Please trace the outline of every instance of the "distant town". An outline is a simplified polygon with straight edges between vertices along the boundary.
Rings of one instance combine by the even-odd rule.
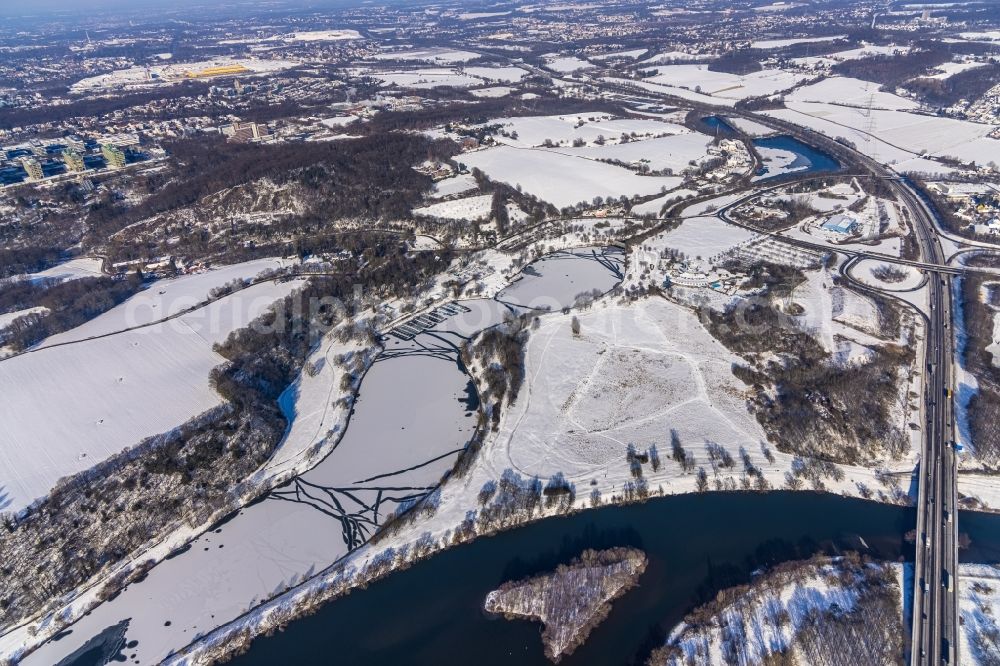
[[[38,0],[38,6],[0,7],[0,611],[0,664],[383,664],[586,664],[1000,664],[1000,4],[978,0],[932,3],[825,0],[390,3],[218,0]]]

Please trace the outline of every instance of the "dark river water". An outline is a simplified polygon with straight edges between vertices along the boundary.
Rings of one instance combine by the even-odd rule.
[[[912,559],[913,549],[902,537],[915,523],[915,510],[827,494],[774,492],[764,494],[710,493],[659,498],[639,505],[609,507],[546,520],[451,549],[324,607],[315,615],[297,621],[273,637],[257,639],[248,653],[232,662],[243,666],[285,663],[306,664],[545,664],[538,623],[490,619],[480,609],[486,594],[502,582],[549,570],[587,549],[629,545],[645,550],[650,561],[638,587],[616,602],[610,616],[564,664],[629,664],[642,659],[691,608],[713,597],[718,590],[747,581],[752,570],[823,551],[831,554],[854,549],[886,560]],[[973,544],[961,553],[963,561],[1000,561],[1000,516],[962,514],[962,531],[969,533]]]

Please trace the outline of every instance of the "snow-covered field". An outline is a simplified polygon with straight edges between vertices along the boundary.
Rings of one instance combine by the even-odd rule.
[[[378,79],[385,85],[394,85],[405,88],[431,88],[443,86],[462,87],[467,87],[479,85],[483,83],[482,79],[463,73],[456,69],[438,68],[421,69],[393,72],[372,72],[372,76]]]
[[[1,330],[7,327],[17,318],[30,314],[48,312],[47,308],[39,306],[40,307],[33,307],[6,313],[0,314],[0,330]]]
[[[910,52],[911,47],[904,45],[882,45],[866,44],[859,48],[836,52],[828,56],[836,60],[851,60],[865,58],[880,55],[902,55]]]
[[[636,307],[603,307],[579,314],[581,335],[572,335],[569,316],[553,315],[530,338],[527,351],[528,383],[525,396],[504,419],[489,461],[498,477],[507,466],[529,476],[547,478],[560,472],[582,489],[594,479],[610,493],[627,480],[626,447],[631,442],[643,451],[651,443],[665,444],[672,428],[696,452],[709,440],[736,451],[741,444],[759,454],[759,443],[765,436],[742,404],[742,387],[729,370],[736,358],[707,334],[690,311],[660,300],[649,300]]]
[[[487,82],[516,83],[525,77],[529,73],[520,67],[480,66],[466,66],[461,69],[465,73],[480,78]]]
[[[511,145],[521,147],[539,147],[548,140],[556,146],[571,146],[576,139],[592,144],[602,136],[608,143],[616,143],[622,134],[635,134],[639,139],[689,133],[682,125],[649,118],[618,118],[599,112],[553,116],[530,116],[492,120],[488,124],[500,123],[509,136],[495,136],[495,140]]]
[[[457,195],[477,188],[477,184],[475,178],[470,174],[460,174],[435,182],[433,192],[435,197],[445,197]]]
[[[806,78],[802,75],[775,69],[771,70],[763,70],[745,75],[739,75],[710,71],[707,65],[693,64],[671,65],[658,68],[659,73],[645,80],[657,84],[690,90],[714,97],[726,98],[735,100],[770,94],[793,87]]]
[[[427,48],[423,49],[413,49],[397,51],[389,51],[374,56],[375,60],[411,61],[418,62],[425,62],[435,64],[453,64],[467,62],[479,58],[480,54],[470,51],[446,48]]]
[[[872,347],[881,345],[884,341],[876,337],[878,316],[873,301],[853,291],[835,285],[835,273],[831,270],[815,270],[806,272],[806,280],[794,290],[787,300],[799,306],[801,313],[793,317],[798,325],[813,336],[832,357],[833,361],[841,365],[863,361],[869,358],[872,352]]]
[[[947,79],[956,74],[980,67],[984,66],[988,63],[980,62],[946,62],[936,67],[936,72],[926,78],[939,79]]]
[[[469,91],[473,96],[480,98],[497,98],[506,96],[512,93],[515,89],[505,86],[494,86],[490,87],[474,89]]]
[[[991,31],[965,32],[961,33],[959,36],[963,39],[971,41],[978,41],[993,42],[1000,41],[1000,30],[989,30]]]
[[[324,126],[330,128],[337,128],[346,126],[358,120],[356,116],[349,116],[336,116],[324,119],[319,122]]]
[[[699,162],[707,156],[707,150],[712,142],[712,138],[700,133],[685,133],[666,137],[599,146],[592,146],[560,148],[559,152],[591,159],[616,161],[636,166],[644,166],[653,171],[660,171],[670,169],[677,174],[689,167],[691,161]]]
[[[656,65],[695,60],[710,60],[713,56],[706,54],[691,54],[683,51],[675,50],[671,51],[660,52],[641,62],[644,65]]]
[[[552,54],[544,56],[546,68],[558,73],[567,74],[580,70],[590,69],[594,67],[593,64],[574,56],[563,56],[556,54]]]
[[[639,80],[623,79],[612,77],[604,77],[604,81],[637,88],[656,93],[675,96],[684,99],[700,103],[722,106],[734,107],[738,99],[730,98],[709,95],[692,89],[656,83],[648,79]]]
[[[814,37],[810,38],[804,37],[781,39],[758,40],[751,42],[751,48],[758,49],[777,49],[798,44],[809,43],[820,43],[832,41],[845,38],[847,35],[836,35],[827,37]]]
[[[703,267],[723,253],[728,252],[757,238],[759,234],[727,223],[714,216],[706,216],[686,219],[675,229],[652,239],[658,248],[662,247],[677,251],[694,265]]]
[[[287,266],[289,262],[281,259],[262,259],[236,264],[228,265],[201,272],[155,282],[120,305],[73,329],[53,336],[41,343],[41,347],[105,335],[167,319],[206,301],[212,290],[237,280],[251,280],[263,272]],[[192,313],[183,318],[183,323],[177,326],[190,330],[207,339],[225,339],[223,333],[243,327],[273,302],[273,294],[282,292],[280,288],[265,289],[255,288],[225,300],[226,306]]]
[[[647,49],[643,48],[624,51],[617,51],[596,55],[588,56],[591,60],[598,61],[603,61],[614,58],[637,59],[647,53]]]
[[[102,259],[87,257],[82,257],[71,260],[36,273],[26,275],[26,279],[39,280],[56,280],[63,281],[87,277],[99,277],[101,274]]]
[[[518,149],[511,145],[463,154],[456,159],[470,168],[478,168],[493,180],[505,182],[560,208],[590,201],[597,196],[617,198],[621,196],[647,195],[672,189],[680,185],[682,178],[640,176],[625,168],[541,149]]]
[[[465,220],[472,221],[487,218],[491,212],[492,195],[488,194],[450,200],[414,209],[413,212],[415,216],[437,218],[449,220]]]
[[[283,41],[298,42],[339,41],[360,39],[361,35],[357,30],[347,29],[339,29],[337,30],[303,31],[294,32],[280,37]]]
[[[997,566],[980,564],[960,564],[958,575],[958,602],[961,621],[958,650],[962,663],[976,664],[984,666],[997,663],[1000,658],[1000,570]]]
[[[792,58],[789,62],[796,66],[821,70],[825,70],[839,62],[866,58],[878,55],[884,55],[889,56],[907,53],[911,50],[909,46],[892,45],[885,46],[877,45],[864,45],[860,47],[821,56],[809,56]]]
[[[881,91],[879,84],[849,77],[828,77],[816,83],[798,88],[786,96],[786,101],[805,102],[822,102],[854,106],[865,107],[871,102],[872,107],[877,109],[904,110],[920,108],[918,103],[891,93]]]
[[[232,330],[247,325],[254,315],[299,286],[295,281],[277,284],[263,283],[224,298],[187,315],[133,330],[59,346],[48,347],[0,361],[0,422],[6,424],[0,433],[0,495],[7,495],[8,510],[17,510],[46,495],[60,478],[85,470],[150,436],[166,432],[218,404],[222,398],[209,386],[209,371],[224,360],[211,349],[214,343],[223,341]],[[130,311],[129,301],[93,320],[90,332],[108,333],[119,329],[133,318],[139,321],[158,321],[160,312],[180,305],[191,293],[182,286],[168,295],[141,293]],[[65,340],[78,339],[72,330],[61,337]]]

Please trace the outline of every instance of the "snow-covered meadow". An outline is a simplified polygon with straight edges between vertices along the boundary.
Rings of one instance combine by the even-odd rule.
[[[560,208],[592,201],[595,197],[616,198],[621,196],[648,195],[673,189],[681,185],[680,177],[658,177],[642,176],[622,167],[541,149],[520,149],[510,146],[503,146],[464,154],[457,159],[470,169],[479,168],[491,179],[503,182]]]
[[[767,69],[744,75],[737,75],[709,70],[707,65],[694,64],[660,66],[656,75],[645,80],[649,82],[675,88],[685,89],[713,97],[717,97],[735,100],[771,94],[792,88],[805,79],[803,75],[776,69]]]
[[[567,147],[581,141],[591,146],[597,141],[608,143],[617,143],[622,135],[627,134],[632,138],[645,139],[690,133],[684,126],[651,118],[618,118],[606,113],[593,112],[563,115],[502,118],[490,121],[487,125],[500,124],[505,133],[494,137],[499,142],[518,147],[540,147],[544,145]]]
[[[5,425],[0,436],[0,495],[5,496],[5,509],[15,511],[46,495],[62,477],[81,472],[153,435],[166,432],[222,402],[209,383],[209,371],[225,360],[213,351],[213,344],[224,341],[231,331],[244,326],[274,302],[299,287],[296,281],[262,283],[222,298],[192,312],[164,321],[162,315],[179,312],[205,299],[211,287],[224,285],[239,274],[251,277],[275,262],[253,262],[213,272],[161,282],[86,324],[43,342],[40,348],[0,361],[0,419]]]
[[[489,216],[492,202],[492,195],[486,194],[445,201],[414,209],[413,214],[419,217],[427,217],[451,220],[480,220]]]
[[[101,276],[102,259],[90,257],[79,257],[38,272],[29,274],[23,277],[33,280],[53,280],[64,281],[81,278]]]
[[[407,49],[395,51],[386,51],[372,57],[376,60],[389,61],[402,61],[423,62],[444,65],[454,65],[478,59],[481,55],[471,51],[442,47],[431,47],[429,48]]]
[[[699,163],[705,158],[713,139],[706,135],[692,132],[659,138],[604,145],[562,148],[560,152],[591,159],[616,161],[638,167],[643,166],[653,171],[661,171],[669,169],[675,173],[679,173],[690,166],[692,162]]]

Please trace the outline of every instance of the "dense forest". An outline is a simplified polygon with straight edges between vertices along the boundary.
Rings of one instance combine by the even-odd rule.
[[[734,364],[732,373],[751,389],[750,408],[779,451],[831,462],[856,464],[887,455],[896,457],[906,450],[907,438],[893,418],[892,406],[898,398],[900,368],[908,368],[914,360],[913,350],[889,343],[873,349],[872,359],[862,365],[838,365],[810,333],[802,329],[796,319],[784,312],[778,300],[786,298],[802,278],[800,271],[765,264],[752,270],[747,287],[764,289],[764,298],[738,302],[721,312],[707,309],[700,313],[708,331],[725,346],[748,361],[748,365]],[[899,335],[900,325],[898,310],[889,300],[872,297],[879,316],[878,328],[889,338]],[[782,363],[771,359],[777,353]]]
[[[962,100],[970,102],[977,100],[1000,82],[1000,65],[992,62],[983,66],[963,71],[943,79],[925,78],[917,78],[906,83],[905,87],[910,90],[929,103],[943,107],[950,106]]]
[[[944,46],[935,44],[926,49],[916,49],[908,53],[899,55],[879,55],[843,61],[833,66],[831,73],[835,75],[857,78],[882,84],[889,91],[901,86],[911,79],[925,75],[932,69],[952,59],[952,53]]]
[[[884,90],[894,92],[896,88],[906,88],[930,104],[942,107],[950,106],[962,100],[974,101],[1000,82],[1000,65],[993,63],[967,70],[943,79],[928,78],[933,69],[954,59],[956,54],[951,46],[934,43],[902,55],[880,55],[844,61],[832,67],[832,74],[858,78],[882,84]]]
[[[32,246],[23,248],[0,248],[0,279],[23,274],[39,272],[56,264],[63,258],[63,253],[60,249],[52,247],[42,247]],[[6,309],[0,300],[0,312],[8,312],[19,308]]]
[[[456,150],[452,142],[431,140],[421,136],[391,133],[386,135],[334,142],[251,144],[226,143],[221,137],[208,135],[195,140],[176,141],[167,146],[177,163],[175,174],[152,175],[136,185],[150,193],[140,204],[132,206],[108,196],[93,206],[87,218],[86,247],[103,248],[108,239],[129,225],[198,204],[204,197],[240,186],[252,194],[257,182],[265,179],[279,188],[292,187],[306,207],[306,213],[260,225],[231,225],[213,210],[199,211],[195,217],[206,222],[195,225],[183,220],[172,224],[168,216],[151,227],[148,238],[142,239],[139,227],[114,237],[105,249],[114,262],[169,254],[190,258],[225,255],[227,261],[245,257],[244,251],[260,245],[285,249],[296,240],[333,231],[331,223],[344,217],[375,220],[406,218],[431,184],[431,179],[411,167],[429,158],[446,159]],[[223,226],[225,236],[211,233],[210,224]]]
[[[961,350],[964,367],[976,377],[978,388],[972,395],[966,408],[968,413],[974,454],[977,461],[990,471],[996,471],[1000,466],[1000,369],[995,364],[994,354],[987,349],[993,345],[995,308],[1000,304],[999,293],[995,285],[987,286],[984,276],[967,275],[961,279],[964,344]]]

